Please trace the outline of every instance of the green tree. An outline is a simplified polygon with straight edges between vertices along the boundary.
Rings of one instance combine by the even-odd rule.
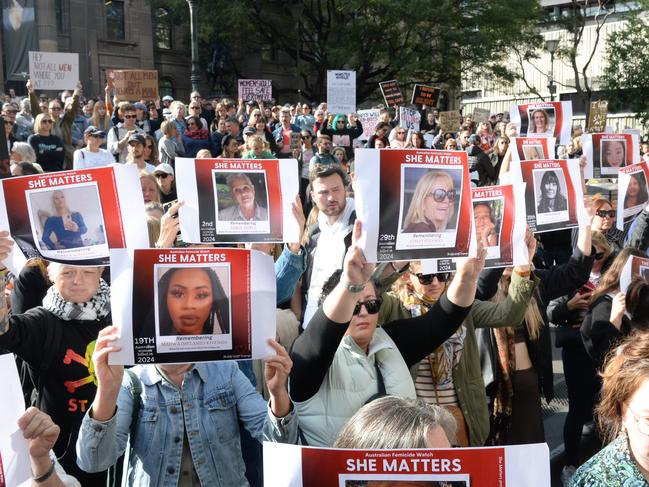
[[[324,99],[326,94],[326,74],[328,69],[353,69],[357,76],[357,99],[359,103],[370,98],[379,98],[378,82],[397,78],[406,86],[416,83],[444,83],[452,87],[459,87],[463,70],[475,70],[504,79],[511,79],[513,72],[505,67],[504,61],[511,46],[531,46],[539,40],[533,29],[541,11],[537,0],[407,0],[298,0],[279,2],[264,0],[203,0],[200,4],[200,21],[199,32],[204,56],[214,40],[231,53],[226,64],[233,78],[243,76],[240,60],[245,56],[258,56],[265,50],[271,50],[290,62],[307,98],[314,100]],[[186,21],[187,7],[183,0],[153,0],[160,4],[165,4],[179,15],[178,22]],[[285,92],[295,93],[295,87]]]

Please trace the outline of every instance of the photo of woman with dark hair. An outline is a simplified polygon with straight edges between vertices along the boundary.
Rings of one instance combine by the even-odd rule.
[[[159,331],[162,336],[177,335],[217,335],[230,333],[230,318],[229,301],[222,284],[214,269],[207,267],[186,267],[184,268],[170,268],[163,274],[158,283],[159,321]]]
[[[559,182],[559,177],[555,171],[547,171],[543,174],[539,188],[540,196],[537,208],[537,213],[547,213],[567,210],[568,207],[566,198],[561,193],[561,186]]]
[[[624,209],[631,208],[646,204],[649,199],[649,195],[647,191],[647,183],[644,172],[638,172],[630,175],[629,183],[628,184],[624,201]]]

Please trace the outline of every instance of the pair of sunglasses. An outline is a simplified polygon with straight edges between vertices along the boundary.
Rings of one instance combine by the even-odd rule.
[[[606,252],[598,252],[594,254],[594,259],[596,260],[600,260],[604,257],[605,253]]]
[[[450,277],[450,273],[446,272],[439,273],[425,274],[417,273],[416,275],[421,285],[430,285],[436,277],[439,282],[447,282]]]
[[[616,211],[614,210],[596,210],[596,215],[602,218],[608,217],[613,219],[616,215]]]
[[[361,310],[361,306],[365,306],[368,314],[375,314],[379,312],[382,302],[382,298],[377,298],[373,299],[369,299],[365,301],[360,301],[356,303],[353,313],[353,315],[358,315]]]
[[[453,189],[447,191],[440,188],[438,188],[433,191],[428,193],[427,195],[433,198],[437,202],[443,202],[447,197],[450,202],[453,202],[456,196],[456,191]]]

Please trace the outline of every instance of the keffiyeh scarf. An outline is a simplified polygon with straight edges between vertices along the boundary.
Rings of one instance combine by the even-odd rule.
[[[96,294],[88,301],[84,303],[73,303],[65,300],[58,291],[55,286],[51,286],[48,290],[43,302],[43,307],[50,312],[64,321],[79,320],[96,320],[107,316],[110,312],[110,288],[104,280],[100,278],[100,284]]]

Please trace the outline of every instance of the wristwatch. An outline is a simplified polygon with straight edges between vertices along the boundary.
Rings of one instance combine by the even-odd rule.
[[[362,291],[365,287],[366,283],[354,284],[350,282],[345,273],[341,274],[340,282],[346,289],[352,293],[358,293]]]

